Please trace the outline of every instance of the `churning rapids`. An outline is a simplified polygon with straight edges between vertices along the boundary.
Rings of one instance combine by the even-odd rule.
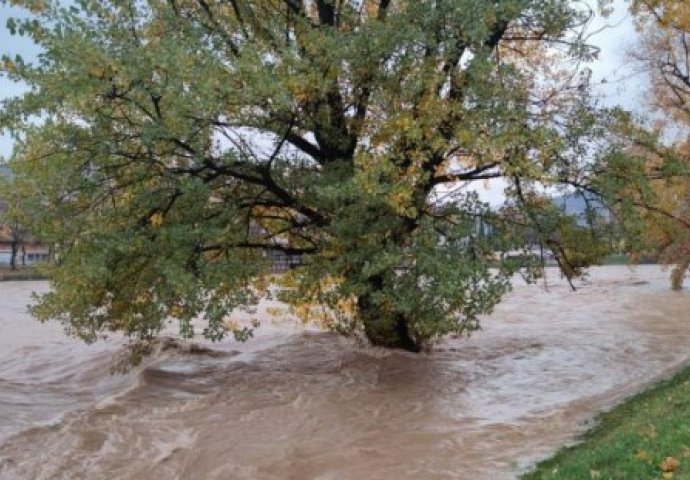
[[[243,345],[230,340],[204,349],[164,349],[127,375],[109,375],[114,356],[123,347],[115,340],[87,346],[64,337],[60,325],[37,323],[25,311],[32,290],[45,290],[43,282],[0,282],[0,478],[5,479],[430,479],[512,479],[532,463],[577,437],[596,414],[690,360],[690,293],[669,292],[666,273],[654,266],[596,268],[574,294],[551,270],[547,285],[519,285],[483,323],[484,329],[470,339],[449,339],[429,353],[417,355],[362,346],[334,335],[267,318],[254,339]]]

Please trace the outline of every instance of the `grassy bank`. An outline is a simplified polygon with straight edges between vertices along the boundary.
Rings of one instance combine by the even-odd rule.
[[[601,261],[601,265],[609,266],[612,265],[637,265],[656,264],[657,262],[654,258],[647,256],[642,256],[641,258],[637,258],[633,263],[628,255],[619,253],[615,253],[609,255]]]
[[[31,268],[24,268],[16,270],[11,270],[8,268],[0,268],[0,281],[28,280],[39,280],[47,278],[35,269]]]
[[[538,464],[534,471],[523,476],[522,480],[551,479],[576,480],[583,479],[621,479],[636,480],[659,479],[690,479],[690,367],[686,367],[671,379],[655,386],[647,391],[632,398],[612,411],[601,416],[596,427],[584,437],[583,443],[562,450],[550,459]]]

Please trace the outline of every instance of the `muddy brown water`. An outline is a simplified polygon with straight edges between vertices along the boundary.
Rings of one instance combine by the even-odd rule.
[[[483,323],[484,329],[470,339],[448,339],[430,353],[417,355],[372,348],[289,321],[265,318],[265,304],[258,311],[265,323],[256,338],[243,345],[230,340],[213,346],[211,352],[192,354],[166,349],[126,375],[109,375],[114,356],[121,350],[121,341],[113,340],[88,346],[64,337],[58,324],[39,324],[25,312],[31,290],[46,290],[45,282],[0,282],[0,478],[9,479],[379,479],[511,479],[564,444],[569,443],[590,424],[595,414],[690,361],[690,292],[670,292],[667,286],[667,273],[652,265],[631,270],[627,267],[597,267],[573,294],[552,270],[547,285],[519,285]]]

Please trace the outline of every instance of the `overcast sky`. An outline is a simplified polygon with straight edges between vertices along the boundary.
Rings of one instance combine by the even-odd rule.
[[[627,108],[640,111],[644,102],[643,95],[647,85],[647,77],[629,61],[629,52],[633,50],[638,42],[638,36],[636,32],[625,1],[617,0],[615,4],[616,8],[613,14],[607,18],[597,17],[590,28],[592,32],[591,43],[599,47],[600,51],[598,59],[590,65],[593,71],[593,83],[598,84],[594,89],[605,96],[606,103],[610,105],[620,104]],[[598,83],[603,79],[607,80],[605,84]]]
[[[642,96],[646,83],[645,75],[635,74],[626,58],[626,52],[634,47],[636,40],[636,34],[623,0],[617,0],[615,13],[607,19],[597,19],[592,25],[590,30],[595,31],[607,24],[613,26],[591,37],[591,43],[597,45],[601,50],[599,58],[589,66],[593,71],[593,80],[596,85],[594,91],[600,94],[607,105],[620,104],[630,109],[638,109],[643,102]],[[7,18],[21,15],[22,11],[4,4],[0,6],[0,54],[20,55],[27,61],[35,60],[38,50],[28,38],[10,35],[6,27]],[[24,88],[0,76],[0,99],[21,93]],[[0,156],[7,157],[12,150],[12,141],[5,135],[0,137]],[[607,83],[600,83],[603,78]],[[494,200],[492,193],[490,200]]]
[[[6,27],[7,19],[11,17],[18,17],[22,15],[22,10],[3,4],[0,7],[0,55],[20,55],[26,60],[31,60],[35,59],[38,53],[38,49],[32,41],[26,37],[14,36],[10,34]],[[24,91],[24,87],[8,80],[5,76],[0,75],[0,99],[8,97],[14,96]],[[10,154],[12,147],[11,141],[7,135],[0,135],[0,157],[5,157]]]
[[[614,12],[605,18],[599,16],[594,19],[588,29],[591,35],[589,43],[598,47],[600,51],[597,59],[586,66],[592,69],[592,91],[601,98],[602,105],[607,106],[620,105],[627,109],[643,113],[646,108],[644,94],[648,84],[648,77],[629,61],[628,55],[638,42],[638,36],[631,17],[628,12],[626,0],[613,0]],[[495,207],[501,205],[505,198],[503,191],[505,184],[502,179],[495,179],[477,187],[480,198]],[[596,5],[596,0],[585,0],[591,5]]]

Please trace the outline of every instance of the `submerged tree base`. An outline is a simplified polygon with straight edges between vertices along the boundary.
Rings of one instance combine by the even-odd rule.
[[[412,352],[420,352],[422,348],[422,341],[414,336],[410,327],[410,319],[405,317],[402,313],[395,312],[393,313],[386,312],[381,307],[376,305],[371,294],[367,294],[358,299],[358,312],[364,328],[364,332],[367,338],[372,345],[381,347],[406,350]],[[379,291],[381,287],[381,282],[375,282],[374,288]]]
[[[364,328],[366,336],[372,345],[381,347],[406,350],[410,352],[419,353],[422,349],[422,344],[410,334],[407,320],[401,316],[397,316],[393,319],[373,319],[364,322]]]
[[[684,280],[686,273],[690,267],[690,259],[686,259],[679,263],[673,270],[671,274],[671,281],[673,291],[678,291],[682,290]]]

